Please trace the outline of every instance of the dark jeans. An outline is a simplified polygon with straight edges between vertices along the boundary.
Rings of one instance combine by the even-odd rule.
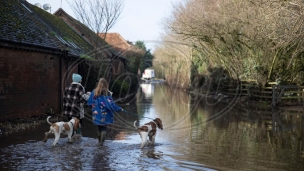
[[[107,126],[102,126],[98,125],[97,128],[97,134],[98,140],[101,144],[102,143],[105,141],[107,132]]]
[[[107,126],[102,126],[98,125],[97,128],[97,130],[99,134],[98,134],[99,136],[102,131],[107,131]]]

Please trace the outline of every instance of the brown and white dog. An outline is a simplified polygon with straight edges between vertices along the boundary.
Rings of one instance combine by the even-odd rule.
[[[158,118],[154,119],[154,120],[139,127],[136,126],[136,123],[137,121],[134,122],[134,126],[138,131],[138,132],[140,135],[142,141],[140,147],[141,148],[143,148],[145,145],[147,141],[148,136],[149,137],[149,141],[153,144],[155,143],[155,138],[157,130],[157,128],[163,130],[163,127],[161,119]]]
[[[51,126],[50,127],[50,131],[45,133],[45,137],[43,141],[46,142],[48,138],[48,135],[52,133],[55,135],[55,139],[52,145],[53,146],[55,146],[57,143],[60,137],[60,135],[61,133],[69,135],[68,136],[68,142],[72,142],[72,137],[73,131],[77,129],[79,126],[79,119],[74,117],[68,122],[62,122],[64,121],[53,123],[52,123],[48,120],[52,117],[50,116],[48,116],[47,121]]]

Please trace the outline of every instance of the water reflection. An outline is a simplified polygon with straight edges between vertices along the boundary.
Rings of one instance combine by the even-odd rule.
[[[205,164],[212,168],[238,169],[267,170],[271,168],[286,170],[295,170],[303,169],[303,121],[302,112],[296,114],[268,109],[252,109],[246,106],[234,105],[230,108],[231,102],[225,103],[203,97],[191,97],[187,93],[161,85],[155,85],[155,89],[152,108],[156,116],[162,118],[164,125],[164,129],[158,136],[157,141],[169,145],[161,147],[162,151],[171,153],[174,152],[175,158],[186,160],[192,159],[193,162]]]
[[[154,89],[154,84],[146,84],[144,83],[140,85],[141,89],[141,90],[144,94],[145,99],[151,99],[153,97]]]
[[[49,124],[42,130],[33,130],[17,136],[13,142],[8,139],[1,139],[1,144],[12,144],[3,146],[0,150],[1,157],[0,162],[0,168],[6,170],[32,170],[36,169],[63,170],[180,170],[298,170],[304,170],[303,127],[303,111],[298,112],[257,108],[252,108],[230,101],[224,102],[201,96],[191,95],[186,92],[170,88],[162,84],[154,84],[150,92],[140,90],[137,95],[137,101],[122,108],[135,114],[121,113],[115,115],[115,124],[111,126],[105,145],[101,147],[97,145],[97,141],[95,137],[95,126],[91,124],[90,117],[87,118],[83,132],[84,136],[81,140],[72,144],[66,143],[66,139],[60,139],[58,147],[51,148],[52,138],[45,145],[42,141],[44,132],[48,130]],[[164,130],[157,130],[156,142],[155,146],[148,146],[143,149],[139,149],[141,139],[133,125],[134,121],[138,119],[141,124],[151,121],[147,118],[162,118]]]

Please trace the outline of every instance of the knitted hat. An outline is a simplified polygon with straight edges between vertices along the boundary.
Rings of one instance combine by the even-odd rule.
[[[72,76],[72,78],[73,82],[77,82],[77,83],[81,81],[82,80],[82,76],[78,75],[80,74],[75,74],[75,72]]]

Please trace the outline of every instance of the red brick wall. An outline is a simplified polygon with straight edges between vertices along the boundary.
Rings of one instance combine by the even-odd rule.
[[[59,111],[60,107],[60,65],[59,56],[34,52],[22,51],[11,49],[0,48],[0,119],[16,118],[29,117],[35,115],[40,115],[48,111],[52,108],[53,111]],[[62,65],[65,69],[64,59]]]

